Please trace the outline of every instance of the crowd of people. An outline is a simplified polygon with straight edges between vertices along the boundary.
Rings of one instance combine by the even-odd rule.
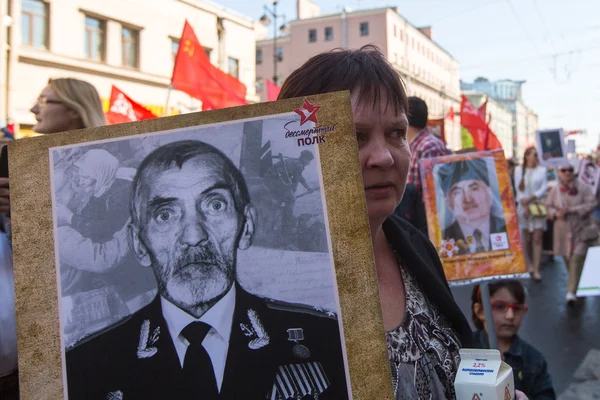
[[[386,340],[396,399],[455,399],[454,382],[460,361],[459,348],[489,347],[487,327],[479,286],[473,288],[472,305],[474,332],[452,295],[437,250],[427,237],[427,224],[423,204],[419,159],[452,154],[442,140],[427,130],[428,112],[426,102],[416,97],[408,97],[403,81],[378,49],[368,46],[359,50],[337,50],[315,56],[290,75],[282,87],[279,99],[307,96],[341,90],[350,91],[369,222],[376,266]],[[536,148],[529,148],[512,176],[520,227],[526,250],[529,270],[534,281],[541,280],[544,231],[553,224],[553,257],[564,257],[569,273],[567,301],[573,303],[587,248],[597,239],[597,226],[595,238],[591,215],[600,215],[595,194],[575,178],[573,165],[563,165],[558,170],[559,183],[548,185],[546,168],[540,166]],[[125,214],[110,208],[114,197],[129,196],[132,171],[126,166],[119,166],[110,154],[98,154],[102,150],[90,150],[98,164],[84,162],[91,154],[66,154],[56,162],[55,168],[65,168],[62,205],[57,216],[66,244],[91,247],[110,246],[113,239],[124,236]],[[519,336],[518,331],[527,310],[525,290],[520,282],[512,280],[490,284],[492,310],[502,358],[514,368],[517,399],[555,399],[544,356]],[[31,111],[38,119],[33,131],[48,134],[103,125],[104,119],[98,92],[87,83],[74,78],[51,79],[41,93]],[[18,399],[18,384],[15,341],[8,343],[0,336],[3,363],[0,367],[0,399]],[[118,268],[125,260],[118,258],[85,265],[75,260],[65,263],[80,279],[93,288],[95,278],[105,270]],[[0,210],[8,221],[1,227],[10,238],[10,193],[7,176],[0,178]],[[114,215],[114,224],[105,232],[98,232],[89,216],[97,215],[99,208]],[[10,310],[2,303],[2,315],[12,314],[12,326],[14,330],[14,301]],[[83,208],[75,210],[69,207],[72,197],[86,198],[77,202]]]

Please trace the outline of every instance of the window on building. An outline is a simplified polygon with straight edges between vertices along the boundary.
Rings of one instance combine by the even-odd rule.
[[[263,60],[263,53],[262,49],[256,49],[256,63],[257,65],[262,64]]]
[[[325,40],[325,41],[329,41],[333,40],[333,27],[326,27],[324,32]]]
[[[263,92],[264,88],[264,82],[263,78],[259,77],[257,77],[256,80],[255,89],[256,87],[256,92],[259,93]]]
[[[85,58],[96,61],[105,61],[106,21],[86,16],[85,19],[85,33],[84,54]]]
[[[22,0],[21,5],[21,38],[23,44],[39,48],[48,48],[48,3],[41,0]]]
[[[415,43],[414,38],[411,38],[411,45],[414,50],[415,47]]]
[[[317,30],[315,29],[309,29],[308,34],[308,39],[309,43],[315,43],[317,40]]]
[[[122,47],[122,65],[134,68],[139,68],[139,31],[135,29],[126,27],[122,27],[121,41]]]
[[[231,57],[228,57],[228,73],[234,77],[239,79],[239,60]]]
[[[204,51],[206,55],[209,59],[209,61],[211,57],[212,49],[207,47],[203,47]]]
[[[171,50],[172,60],[174,63],[179,47],[179,43],[180,43],[179,39],[171,38]]]
[[[283,53],[283,49],[282,47],[278,47],[277,49],[276,47],[275,55],[278,61],[283,61],[284,54]]]
[[[359,28],[360,26],[360,36],[368,36],[369,34],[369,23],[367,22],[361,22]]]
[[[399,35],[400,40],[403,41],[403,32],[404,31],[400,30]]]
[[[394,53],[394,63],[397,64],[398,62],[398,54],[396,53]]]
[[[394,37],[397,37],[397,27],[394,23],[393,28],[393,33]]]

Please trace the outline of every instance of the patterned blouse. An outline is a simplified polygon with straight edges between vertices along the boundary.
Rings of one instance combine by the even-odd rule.
[[[405,288],[406,304],[405,316],[402,323],[395,329],[386,333],[386,338],[394,388],[395,400],[401,400],[456,399],[454,388],[454,380],[460,361],[459,353],[460,343],[450,324],[445,317],[440,314],[436,306],[432,304],[422,292],[413,276],[402,267],[402,262],[399,263]]]

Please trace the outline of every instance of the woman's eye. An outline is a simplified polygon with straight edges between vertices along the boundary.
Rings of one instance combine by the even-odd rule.
[[[402,139],[405,138],[406,134],[406,130],[402,129],[400,130],[395,130],[392,134],[394,137]]]
[[[161,210],[157,215],[157,220],[160,222],[164,222],[168,221],[171,217],[171,213],[167,210]]]

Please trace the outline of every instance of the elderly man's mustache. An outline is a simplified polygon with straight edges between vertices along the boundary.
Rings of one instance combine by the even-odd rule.
[[[232,261],[224,257],[220,256],[213,244],[209,242],[205,246],[191,247],[185,250],[176,260],[174,266],[174,271],[175,273],[190,264],[222,265],[228,264]]]

